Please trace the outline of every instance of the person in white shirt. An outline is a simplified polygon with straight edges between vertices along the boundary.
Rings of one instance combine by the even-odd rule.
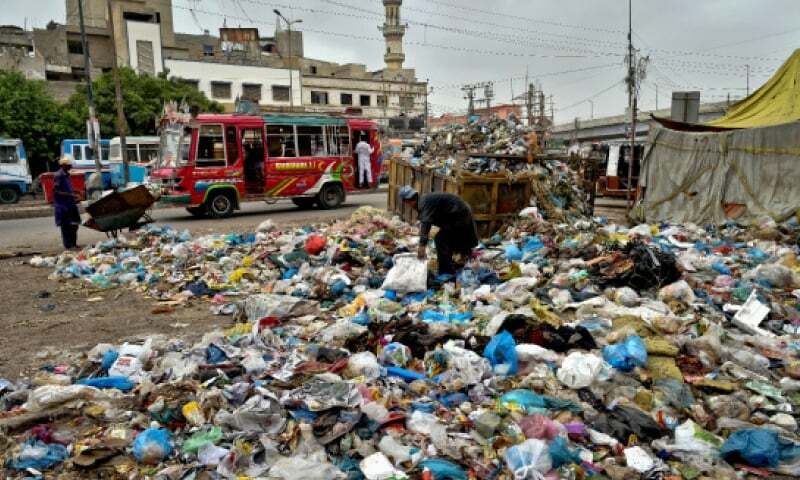
[[[364,140],[363,136],[356,146],[354,150],[358,157],[358,161],[359,175],[357,179],[357,188],[370,188],[372,182],[371,165],[370,157],[374,150],[372,146]]]

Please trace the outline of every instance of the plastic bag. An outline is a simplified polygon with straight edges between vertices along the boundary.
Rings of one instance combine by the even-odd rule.
[[[467,480],[467,473],[463,468],[449,461],[441,459],[425,459],[418,464],[421,469],[430,471],[433,480]]]
[[[705,430],[690,419],[677,427],[674,432],[675,440],[674,447],[679,450],[694,452],[704,455],[715,455],[723,442],[720,438]]]
[[[370,480],[403,479],[408,478],[405,473],[395,468],[384,454],[380,452],[376,452],[363,459],[359,464],[360,469],[366,479]]]
[[[25,470],[30,468],[38,470],[45,470],[50,468],[59,463],[63,462],[69,455],[67,448],[58,444],[47,444],[38,440],[30,440],[23,445],[19,454],[8,461],[8,466],[13,469],[18,470]]]
[[[581,411],[581,408],[569,401],[553,397],[540,395],[530,390],[518,389],[508,392],[501,396],[499,403],[505,408],[520,410],[527,413],[536,413],[544,409],[552,409],[569,410],[574,412]]]
[[[750,428],[737,431],[730,435],[720,449],[720,456],[732,464],[742,462],[755,467],[765,467],[776,468],[779,463],[792,460],[800,455],[800,446],[791,443],[780,439],[777,432],[769,430],[756,428]]]
[[[557,373],[557,377],[563,384],[572,389],[578,389],[585,388],[591,385],[600,374],[603,369],[604,363],[602,359],[593,354],[578,352],[572,352],[563,360],[562,364]]]
[[[23,406],[27,411],[35,412],[58,406],[65,403],[75,400],[89,400],[94,399],[101,395],[98,389],[89,386],[79,385],[70,385],[66,386],[56,385],[47,385],[37,388],[30,393],[27,401]]]
[[[121,376],[111,376],[107,377],[100,377],[81,379],[76,384],[89,386],[102,389],[117,389],[124,392],[132,390],[135,386],[135,384],[125,377]]]
[[[518,479],[537,478],[537,472],[539,477],[552,470],[552,462],[546,441],[535,439],[528,439],[522,443],[512,446],[507,449],[505,453],[505,460],[508,467],[514,474],[514,478]]]
[[[505,330],[493,337],[484,349],[483,356],[489,360],[496,375],[513,375],[517,373],[518,369],[518,361],[515,342],[512,335]]]
[[[688,304],[695,301],[695,294],[691,288],[685,280],[679,280],[660,289],[658,295],[659,300],[667,302],[673,300],[681,301]]]
[[[394,460],[395,465],[410,461],[414,464],[418,462],[423,452],[417,447],[408,446],[401,444],[391,435],[384,435],[378,444],[378,447],[382,453]]]
[[[164,429],[148,428],[140,433],[136,438],[133,444],[133,453],[138,462],[150,465],[155,465],[169,457],[172,451],[171,439],[171,435],[169,431]]]
[[[316,234],[311,234],[306,240],[304,244],[304,248],[306,252],[310,255],[317,255],[324,250],[326,245],[327,241],[323,236]]]
[[[394,255],[394,265],[389,271],[382,285],[381,289],[386,290],[393,290],[401,293],[420,292],[427,290],[427,283],[428,267],[427,260],[419,260],[415,254],[407,253]]]
[[[205,424],[206,420],[201,407],[198,402],[194,401],[190,401],[184,405],[181,410],[183,416],[191,425],[198,426]]]
[[[552,468],[560,468],[562,465],[575,463],[579,465],[582,461],[580,454],[577,450],[569,450],[567,442],[563,437],[557,437],[549,445],[548,449],[552,462]]]
[[[412,355],[409,347],[401,343],[393,342],[385,346],[380,355],[380,360],[382,364],[400,367],[405,367],[412,358]]]
[[[183,444],[183,451],[187,453],[194,453],[199,451],[203,447],[207,445],[213,445],[223,438],[222,428],[215,426],[206,431],[199,431],[187,439]]]
[[[544,440],[552,440],[558,436],[563,429],[560,424],[543,415],[537,414],[528,416],[519,420],[518,425],[527,438],[532,438]]]
[[[644,367],[647,363],[647,353],[645,345],[641,338],[636,335],[630,335],[623,342],[616,344],[607,346],[603,348],[603,357],[613,367],[623,371],[629,371],[636,367]]]
[[[374,380],[381,376],[381,368],[375,355],[368,351],[360,352],[350,356],[347,363],[345,374],[351,377],[363,376],[369,380]]]

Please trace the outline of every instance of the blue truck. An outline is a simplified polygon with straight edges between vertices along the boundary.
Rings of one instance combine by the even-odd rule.
[[[30,193],[32,180],[23,143],[21,139],[4,138],[0,138],[0,204],[12,204],[17,202],[22,194]]]

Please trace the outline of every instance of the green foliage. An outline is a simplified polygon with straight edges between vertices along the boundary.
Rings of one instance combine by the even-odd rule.
[[[44,81],[28,80],[19,72],[0,72],[0,135],[23,140],[27,152],[32,174],[38,174],[55,166],[59,155],[61,141],[66,138],[84,138],[86,134],[86,121],[88,114],[85,85],[80,85],[65,105],[59,105],[47,91]],[[165,74],[158,76],[139,76],[131,68],[121,68],[120,72],[121,84],[128,135],[156,135],[156,121],[161,115],[164,103],[173,100],[199,106],[200,112],[222,112],[222,107],[218,104],[208,100],[203,93],[177,79],[167,79]],[[96,109],[101,127],[101,137],[106,138],[117,136],[116,113],[113,74],[109,72],[104,74],[93,82]]]
[[[198,105],[201,112],[222,112],[221,106],[215,102],[209,101],[203,93],[177,79],[167,79],[166,75],[154,76],[137,75],[131,68],[120,68],[119,73],[128,135],[156,135],[156,122],[161,115],[165,102],[174,100],[179,102],[183,100],[190,105]],[[116,112],[113,74],[109,71],[93,82],[96,109],[100,125],[101,136],[106,139],[117,135]],[[81,87],[67,101],[65,116],[69,117],[71,123],[88,117],[88,107],[86,101],[85,87]],[[79,127],[85,131],[84,124],[85,120],[81,120]]]
[[[48,160],[53,162],[56,158],[60,142],[65,133],[65,126],[61,117],[61,107],[47,92],[43,81],[28,80],[19,72],[5,71],[0,73],[0,135],[12,138],[21,138],[25,146],[31,169],[35,174],[46,170]]]

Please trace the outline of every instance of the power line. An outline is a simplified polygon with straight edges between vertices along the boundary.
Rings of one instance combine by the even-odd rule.
[[[601,95],[624,83],[625,82],[621,80],[616,80],[613,84],[606,88],[590,96],[572,104],[568,106],[557,109],[555,111],[561,112],[565,111],[580,105]]]
[[[619,66],[616,62],[615,63],[607,64],[581,68],[553,72],[549,72],[531,76],[537,79],[546,77],[562,75],[571,73],[582,72]],[[515,80],[524,80],[527,75],[519,75],[521,76],[509,77],[501,79],[478,81],[481,82],[485,82],[490,81],[496,83],[500,83],[509,82]],[[439,89],[446,89],[459,88],[470,83],[478,83],[476,82],[466,82],[464,83],[456,83],[436,86]]]

